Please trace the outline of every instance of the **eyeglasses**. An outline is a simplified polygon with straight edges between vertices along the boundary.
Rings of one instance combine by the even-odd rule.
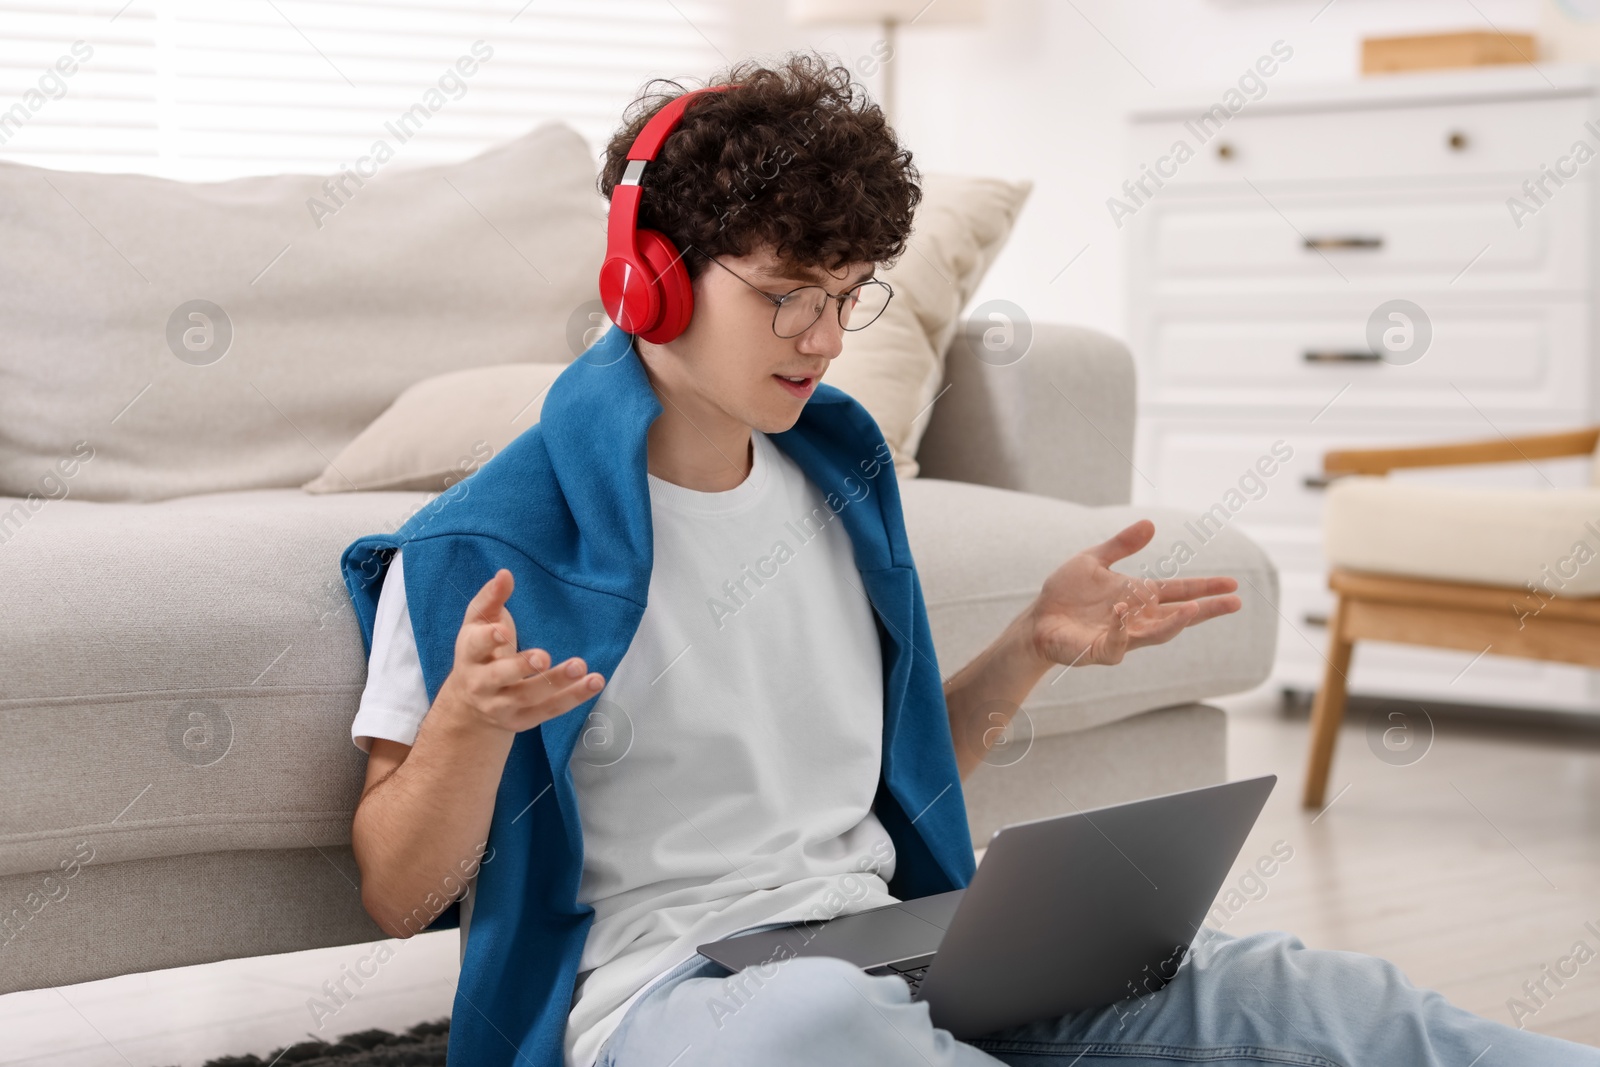
[[[829,301],[836,302],[841,329],[852,332],[864,329],[880,316],[893,296],[892,287],[879,279],[870,279],[834,296],[818,285],[802,286],[782,295],[767,293],[713,257],[701,252],[708,259],[741,280],[774,306],[773,330],[778,337],[786,339],[801,335],[819,320]]]

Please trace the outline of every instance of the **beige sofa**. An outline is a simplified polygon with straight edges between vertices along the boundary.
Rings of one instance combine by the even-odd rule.
[[[540,132],[492,154],[361,191],[318,230],[299,204],[322,180],[283,175],[207,189],[202,211],[178,184],[126,175],[65,175],[0,164],[0,195],[19,209],[0,221],[0,259],[25,290],[8,301],[0,399],[0,992],[66,984],[136,971],[382,938],[361,906],[348,833],[366,762],[348,736],[366,672],[361,638],[337,569],[341,549],[358,536],[395,527],[431,495],[421,492],[308,493],[298,488],[409,384],[453,366],[567,358],[568,311],[586,306],[599,252],[593,185],[556,177]],[[1145,515],[1157,522],[1156,541],[1121,569],[1161,557],[1186,515],[1128,506],[1134,406],[1133,362],[1121,344],[1086,329],[1038,325],[1027,357],[1002,368],[971,357],[976,333],[959,334],[948,356],[947,385],[916,454],[922,471],[901,488],[941,670],[952,673],[994,636],[1065,557]],[[1275,652],[1277,575],[1261,550],[1230,528],[1205,544],[1185,573],[1239,576],[1245,608],[1111,667],[1078,668],[1040,682],[1011,736],[966,785],[975,846],[1002,823],[1225,780],[1225,715],[1199,700],[1250,688],[1266,678]],[[166,341],[172,309],[200,297],[230,310],[233,351],[208,366],[173,360]],[[64,474],[78,438],[94,441],[96,457]],[[529,184],[555,208],[542,214],[518,208]],[[594,164],[568,140],[568,168]],[[542,256],[561,237],[578,253]]]

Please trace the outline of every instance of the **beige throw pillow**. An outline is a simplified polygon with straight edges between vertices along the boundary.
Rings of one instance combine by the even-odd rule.
[[[411,490],[441,492],[475,470],[538,420],[549,387],[568,364],[540,364],[528,363],[474,368],[435,376],[408,387],[389,408],[347,445],[321,474],[301,487],[313,494],[361,490]]]
[[[893,453],[896,472],[904,480],[918,473],[915,454],[944,377],[944,357],[960,324],[959,316],[1006,241],[1034,182],[936,174],[923,174],[924,198],[918,206],[907,250],[892,268],[877,273],[894,288],[895,294],[883,315],[864,330],[845,333],[843,351],[832,363],[823,380],[851,394],[875,418]]]

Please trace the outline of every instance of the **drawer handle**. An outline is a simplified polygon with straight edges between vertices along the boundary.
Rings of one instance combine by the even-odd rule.
[[[1310,363],[1373,363],[1381,361],[1381,357],[1378,353],[1368,350],[1331,351],[1326,350],[1305,350],[1303,354],[1303,361]]]
[[[1447,138],[1447,143],[1450,148],[1455,151],[1462,151],[1466,149],[1470,142],[1466,134],[1460,131],[1452,131]]]
[[[1383,239],[1379,237],[1355,236],[1332,236],[1328,237],[1304,237],[1304,247],[1309,250],[1375,250],[1383,248]]]
[[[1340,475],[1331,475],[1318,473],[1305,476],[1303,480],[1304,486],[1309,489],[1325,489]]]
[[[1303,615],[1303,620],[1304,624],[1314,627],[1327,627],[1329,620],[1329,615],[1322,613],[1308,612]]]

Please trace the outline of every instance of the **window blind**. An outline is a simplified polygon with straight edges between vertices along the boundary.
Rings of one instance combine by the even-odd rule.
[[[675,77],[692,87],[726,64],[728,19],[723,0],[516,0],[454,3],[407,0],[39,0],[0,4],[0,158],[60,169],[141,172],[194,181],[281,172],[332,173],[370,151],[379,138],[396,147],[396,167],[461,159],[555,118],[572,124],[598,154],[634,96],[652,76]]]

